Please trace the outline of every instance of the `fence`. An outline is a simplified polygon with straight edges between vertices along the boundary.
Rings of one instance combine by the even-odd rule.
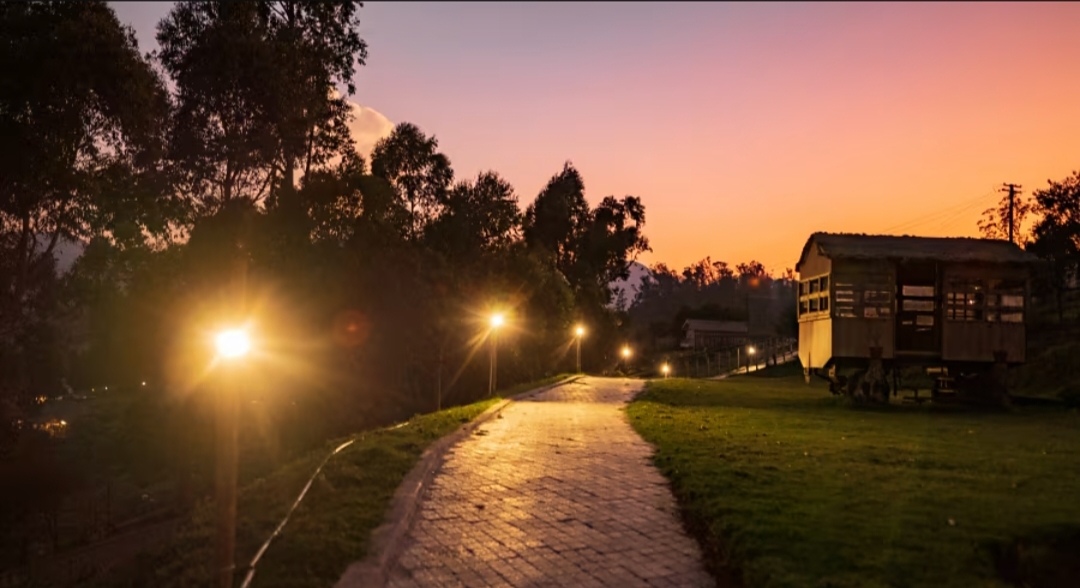
[[[699,378],[708,378],[730,373],[742,368],[757,366],[776,365],[797,352],[797,340],[789,338],[769,338],[753,341],[745,345],[709,350],[689,350],[668,355],[667,361],[672,367],[673,375],[680,377]]]

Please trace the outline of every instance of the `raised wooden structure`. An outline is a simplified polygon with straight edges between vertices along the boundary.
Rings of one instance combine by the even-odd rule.
[[[1025,309],[1029,294],[1029,272],[1035,257],[1006,240],[816,233],[807,240],[796,267],[800,277],[798,296],[799,357],[807,373],[820,373],[831,379],[833,391],[872,396],[888,394],[888,371],[893,374],[893,393],[898,386],[898,368],[918,365],[939,376],[934,391],[947,393],[958,379],[971,384],[979,375],[1003,372],[1004,366],[1025,361]],[[844,371],[856,370],[856,378],[845,376]]]

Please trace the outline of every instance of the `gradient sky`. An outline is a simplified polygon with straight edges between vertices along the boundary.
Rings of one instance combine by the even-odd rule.
[[[654,250],[640,259],[647,264],[663,261],[677,270],[707,255],[733,264],[755,258],[775,272],[794,266],[803,244],[813,230],[960,236],[975,235],[978,214],[1000,197],[992,192],[1004,182],[1021,183],[1028,194],[1080,167],[1080,4],[1067,3],[833,3],[368,3],[362,10],[364,37],[369,44],[369,60],[358,74],[355,101],[396,122],[409,121],[436,136],[460,178],[493,168],[514,184],[524,208],[568,158],[582,172],[591,204],[610,194],[642,196],[647,210],[646,232]],[[171,3],[113,3],[121,20],[135,27],[144,52],[154,48],[154,28]]]

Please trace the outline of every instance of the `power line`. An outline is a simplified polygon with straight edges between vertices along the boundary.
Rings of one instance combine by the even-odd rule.
[[[993,189],[975,198],[954,204],[940,210],[923,215],[884,229],[884,232],[888,232],[902,230],[910,230],[925,224],[940,221],[947,217],[951,217],[958,213],[963,212],[975,206],[982,204],[987,197],[996,193],[996,189]]]
[[[978,211],[978,209],[985,205],[983,202],[975,202],[958,210],[944,218],[940,219],[940,222],[934,225],[933,230],[943,232],[951,228],[955,225],[956,221],[973,211]]]

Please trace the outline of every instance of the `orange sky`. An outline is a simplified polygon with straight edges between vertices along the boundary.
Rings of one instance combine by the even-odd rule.
[[[678,269],[706,255],[734,263],[755,258],[777,273],[794,264],[804,241],[814,230],[952,235],[973,235],[979,212],[997,200],[991,191],[1007,181],[1023,184],[1026,193],[1080,166],[1080,4],[949,4],[503,3],[439,4],[370,2],[364,6],[364,35],[370,46],[369,64],[359,71],[356,101],[396,122],[408,121],[437,136],[460,178],[491,167],[507,177],[525,206],[568,158],[583,174],[592,203],[609,194],[642,196],[647,207],[647,233],[655,251],[641,258],[647,265],[661,260]],[[143,7],[118,2],[118,14],[136,27],[145,51],[166,3]]]

